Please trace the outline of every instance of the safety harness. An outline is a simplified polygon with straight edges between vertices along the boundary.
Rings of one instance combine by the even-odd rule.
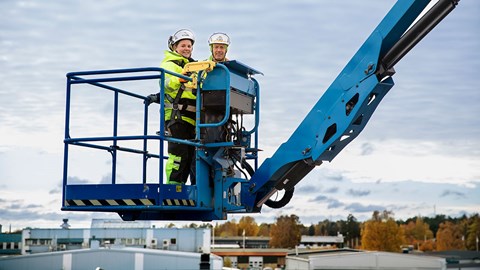
[[[184,103],[180,104],[182,94],[186,89],[184,84],[181,85],[174,99],[169,95],[165,93],[165,99],[170,103],[165,103],[165,108],[169,108],[172,109],[171,119],[169,120],[166,128],[169,130],[172,125],[182,120],[181,116],[184,115],[190,118],[195,119],[196,107],[195,105],[186,104]],[[168,60],[183,68],[185,67],[185,62],[181,60]],[[196,95],[196,91],[192,91],[192,95]],[[190,62],[196,62],[192,59],[189,59]],[[182,101],[186,102],[187,100],[183,99]],[[191,114],[191,116],[188,115]]]

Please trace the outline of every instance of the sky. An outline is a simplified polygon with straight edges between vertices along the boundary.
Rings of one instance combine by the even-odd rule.
[[[2,0],[0,5],[0,222],[3,231],[29,227],[58,228],[66,217],[73,229],[89,227],[91,218],[119,218],[115,213],[61,212],[66,73],[75,71],[158,66],[167,47],[167,37],[180,28],[190,28],[196,35],[193,57],[200,60],[209,57],[207,41],[212,32],[228,32],[232,41],[228,56],[263,72],[265,76],[257,76],[261,90],[261,120],[259,131],[261,153],[260,160],[267,158],[287,139],[396,1],[392,0],[370,1],[347,0],[335,2],[323,0],[275,1],[141,1],[119,0],[22,1]],[[478,34],[480,2],[475,0],[461,0],[457,8],[395,66],[394,86],[381,103],[361,134],[332,161],[316,168],[298,184],[292,201],[282,209],[263,208],[262,213],[252,215],[257,222],[274,222],[275,216],[296,214],[305,225],[325,220],[345,219],[350,213],[360,221],[369,219],[374,211],[392,210],[396,219],[442,214],[454,217],[480,212],[480,94],[478,87],[480,83],[480,38]],[[81,133],[98,135],[112,123],[97,115],[103,112],[104,101],[80,94],[80,105],[76,112],[83,117],[72,129]],[[72,169],[70,177],[82,181],[101,181],[108,177],[106,162],[80,152],[73,160],[90,170]],[[124,163],[121,168],[125,178],[133,170],[133,165]],[[137,91],[145,95],[158,90],[149,86]],[[242,215],[230,215],[229,220],[240,219]]]

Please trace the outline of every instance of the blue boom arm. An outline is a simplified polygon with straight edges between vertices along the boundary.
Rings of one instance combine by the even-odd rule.
[[[294,186],[308,174],[312,169],[326,161],[330,161],[349,143],[358,136],[365,126],[382,99],[394,85],[392,76],[395,72],[393,68],[395,64],[433,28],[442,19],[455,7],[458,1],[446,0],[441,0],[412,26],[430,1],[426,0],[403,0],[397,2],[353,57],[287,141],[281,145],[277,151],[260,166],[248,183],[244,183],[242,190],[242,200],[248,207],[247,211],[259,211],[264,203],[275,208],[281,207],[286,204],[293,193]],[[285,200],[280,202],[272,202],[268,200],[278,190],[285,190]]]

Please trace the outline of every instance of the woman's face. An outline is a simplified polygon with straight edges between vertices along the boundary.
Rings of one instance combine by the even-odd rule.
[[[193,45],[191,40],[185,39],[180,41],[179,41],[177,45],[176,46],[175,51],[179,54],[186,58],[190,58],[193,50]]]

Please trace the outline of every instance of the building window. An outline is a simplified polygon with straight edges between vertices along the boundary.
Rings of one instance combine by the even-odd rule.
[[[264,256],[263,258],[263,262],[266,264],[277,264],[278,262],[278,260],[276,256]]]
[[[26,245],[51,245],[52,241],[51,239],[26,239]]]
[[[238,256],[238,263],[249,263],[249,257],[247,256]]]
[[[172,245],[176,245],[176,238],[171,238],[170,241],[171,246]]]

